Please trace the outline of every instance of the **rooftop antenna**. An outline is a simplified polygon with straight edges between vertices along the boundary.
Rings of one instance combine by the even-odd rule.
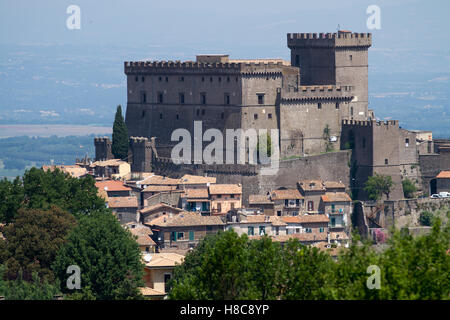
[[[337,31],[340,31],[340,24],[338,24],[337,27]]]

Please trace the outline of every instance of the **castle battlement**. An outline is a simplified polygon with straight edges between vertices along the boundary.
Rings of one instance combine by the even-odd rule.
[[[111,140],[107,137],[95,137],[94,139],[94,143],[111,143]]]
[[[183,62],[177,61],[128,61],[124,62],[124,70],[126,74],[131,73],[154,73],[181,72],[185,73],[190,71],[197,72],[215,72],[219,71],[236,73],[237,72],[251,72],[252,70],[271,69],[276,69],[281,71],[283,69],[292,69],[293,67],[289,66],[283,61],[277,61],[276,59],[272,61],[267,59],[259,61],[250,61],[240,60],[240,62],[220,62],[210,63],[187,61]]]
[[[370,47],[371,45],[372,36],[371,33],[361,33],[341,32],[336,33],[288,33],[287,36],[288,48],[298,47],[359,47]]]
[[[342,120],[342,125],[348,126],[365,127],[369,126],[372,127],[393,127],[391,126],[398,128],[399,122],[398,120],[390,120],[384,121],[370,120],[360,121],[356,120],[352,120],[344,119],[346,120]]]
[[[353,97],[352,90],[353,92],[353,86],[325,85],[314,85],[312,86],[300,86],[297,88],[290,88],[281,91],[281,100],[285,102],[303,100],[335,100],[333,99],[351,100]]]

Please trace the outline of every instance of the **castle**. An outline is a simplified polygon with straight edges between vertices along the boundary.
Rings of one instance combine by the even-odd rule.
[[[429,180],[423,182],[420,170],[420,156],[436,154],[431,134],[401,129],[397,121],[380,122],[375,120],[374,112],[368,108],[368,50],[372,43],[372,35],[368,33],[353,33],[349,31],[339,31],[335,33],[287,33],[287,45],[291,52],[291,62],[280,59],[264,59],[242,60],[230,59],[228,55],[197,55],[196,61],[141,61],[124,63],[124,71],[127,77],[127,99],[126,122],[130,138],[130,149],[128,161],[132,163],[132,171],[154,171],[159,173],[179,175],[186,173],[216,175],[220,182],[243,183],[244,196],[281,185],[292,184],[301,178],[318,178],[341,181],[355,191],[354,196],[365,199],[363,187],[368,177],[376,173],[390,174],[396,184],[391,197],[395,199],[403,197],[401,178],[407,176],[415,178],[417,184],[427,187]],[[226,129],[278,129],[281,170],[278,177],[270,179],[260,176],[259,165],[175,165],[170,161],[171,149],[178,143],[170,140],[175,129],[183,128],[194,133],[194,121],[201,121],[203,132],[209,129],[218,129],[225,135]],[[109,141],[96,139],[96,159],[111,158]],[[446,154],[441,155],[443,169],[448,169],[450,161]]]

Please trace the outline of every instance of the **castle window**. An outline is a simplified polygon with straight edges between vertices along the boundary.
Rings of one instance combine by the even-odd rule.
[[[405,141],[405,146],[408,147],[409,145],[409,138],[406,138]]]
[[[299,64],[299,55],[296,55],[295,58],[295,66],[299,66],[300,62]]]
[[[138,82],[138,76],[135,76],[135,81]]]
[[[210,77],[210,82],[213,82],[213,77]]]
[[[160,114],[160,120],[164,119],[163,118],[163,114],[161,112]]]
[[[268,119],[272,119],[272,114],[270,112],[268,115]]]
[[[141,93],[141,100],[140,98],[141,102],[142,103],[146,103],[146,93],[147,92],[143,91]]]
[[[236,79],[236,82],[238,82],[238,77],[234,78]]]
[[[258,118],[258,114],[255,113],[254,116],[254,120],[257,120]]]
[[[203,78],[202,76],[201,81],[204,82],[205,80],[204,76]]]
[[[388,163],[388,159],[385,159],[385,165],[389,164]]]
[[[163,92],[158,92],[158,103],[161,104],[163,103]]]
[[[221,77],[218,77],[218,81],[221,82]]]
[[[176,114],[176,120],[179,120],[179,116],[180,115]]]
[[[221,119],[224,119],[224,112],[222,112],[221,115]]]
[[[184,76],[180,76],[179,79],[179,81],[184,82]]]
[[[230,95],[227,93],[225,93],[224,96],[224,101],[225,105],[229,105],[230,103]]]
[[[339,102],[336,102],[335,107],[336,109],[340,109],[340,105]]]
[[[322,103],[318,103],[318,109],[322,109]]]
[[[352,55],[349,55],[349,60],[352,61]]]
[[[201,113],[203,117],[204,114],[205,116],[205,109],[203,109]]]
[[[165,77],[165,80],[167,83],[169,79],[167,78],[169,77]]]
[[[198,108],[196,111],[196,115],[199,116],[200,115],[200,111]]]
[[[206,93],[202,93],[200,94],[201,100],[201,104],[205,105],[206,103]]]
[[[185,102],[185,94],[183,93],[179,93],[179,102],[180,104],[184,104]]]
[[[264,104],[264,94],[257,94],[258,100],[258,104]]]
[[[142,77],[141,81],[142,79],[142,82],[145,82],[145,77]]]
[[[142,113],[142,117],[145,117],[146,111],[147,110],[143,110]]]
[[[230,77],[228,76],[227,78],[227,82],[230,82]]]
[[[162,77],[160,75],[159,77],[159,81],[161,82],[162,81]]]
[[[366,140],[367,139],[363,138],[362,143],[362,147],[365,148],[366,148]]]
[[[354,109],[352,106],[350,109],[350,115],[353,116],[354,114]]]

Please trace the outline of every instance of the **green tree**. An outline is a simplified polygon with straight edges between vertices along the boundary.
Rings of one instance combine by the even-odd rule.
[[[175,267],[173,280],[171,280],[169,298],[174,299],[196,299],[205,300],[209,299],[224,300],[231,300],[248,298],[248,285],[246,281],[246,273],[248,269],[248,252],[247,248],[248,242],[248,238],[245,234],[239,237],[232,229],[224,232],[220,232],[216,235],[205,238],[198,247],[191,252],[187,254],[182,265]]]
[[[0,222],[9,223],[13,220],[16,213],[18,209],[22,206],[24,198],[24,192],[21,179],[18,177],[12,181],[6,179],[0,180]]]
[[[81,286],[86,291],[76,293],[79,298],[86,298],[86,295],[100,299],[124,299],[141,298],[139,288],[143,283],[143,265],[141,259],[141,255],[138,245],[132,235],[121,226],[117,220],[107,209],[100,211],[92,212],[88,215],[81,216],[78,221],[78,225],[70,234],[67,241],[58,253],[53,266],[53,270],[62,284],[66,283],[68,276],[66,272],[68,266],[75,265],[79,266],[81,271]],[[73,293],[64,286],[60,289],[67,294]]]
[[[405,199],[406,198],[413,198],[415,193],[417,190],[416,186],[414,184],[410,179],[406,178],[402,180],[402,185]]]
[[[332,142],[330,141],[331,135],[331,130],[328,124],[327,124],[324,129],[323,132],[323,139],[325,140],[326,152],[330,152],[334,150]]]
[[[112,152],[115,158],[122,159],[126,159],[128,155],[128,144],[129,146],[128,137],[128,131],[122,114],[122,110],[120,105],[118,105],[113,126],[112,141]]]
[[[428,211],[424,210],[426,211],[422,211],[419,216],[419,223],[423,226],[430,226],[433,224],[434,220],[434,216],[432,212]]]
[[[69,213],[56,207],[53,207],[48,210],[26,209],[19,209],[17,217],[13,223],[8,225],[3,228],[3,234],[6,239],[5,244],[0,246],[3,251],[0,255],[4,260],[6,267],[6,278],[12,280],[16,279],[20,276],[24,281],[32,281],[32,275],[35,271],[38,277],[45,280],[54,281],[54,275],[51,269],[51,265],[58,251],[65,241],[69,232],[76,224],[75,218]]]
[[[53,206],[57,206],[76,215],[86,213],[93,210],[97,210],[105,207],[105,203],[103,199],[98,196],[98,191],[95,185],[95,181],[90,175],[79,179],[70,177],[70,175],[63,172],[58,169],[51,171],[46,171],[36,168],[32,168],[26,171],[21,180],[19,177],[12,182],[5,180],[0,181],[0,221],[8,223],[13,222],[19,208],[44,209],[49,209]]]
[[[0,278],[0,296],[5,297],[5,300],[50,300],[54,299],[54,296],[60,293],[59,289],[59,285],[55,285],[50,283],[46,280],[41,280],[36,272],[32,276],[32,281],[25,281],[21,275],[15,280],[4,281],[1,275]],[[3,274],[2,266],[0,266],[0,274]]]
[[[382,194],[386,195],[387,199],[389,199],[389,195],[394,184],[393,183],[391,176],[384,175],[375,173],[375,175],[368,178],[367,183],[366,181],[364,190],[367,192],[369,199],[373,200],[377,200],[381,199]]]

